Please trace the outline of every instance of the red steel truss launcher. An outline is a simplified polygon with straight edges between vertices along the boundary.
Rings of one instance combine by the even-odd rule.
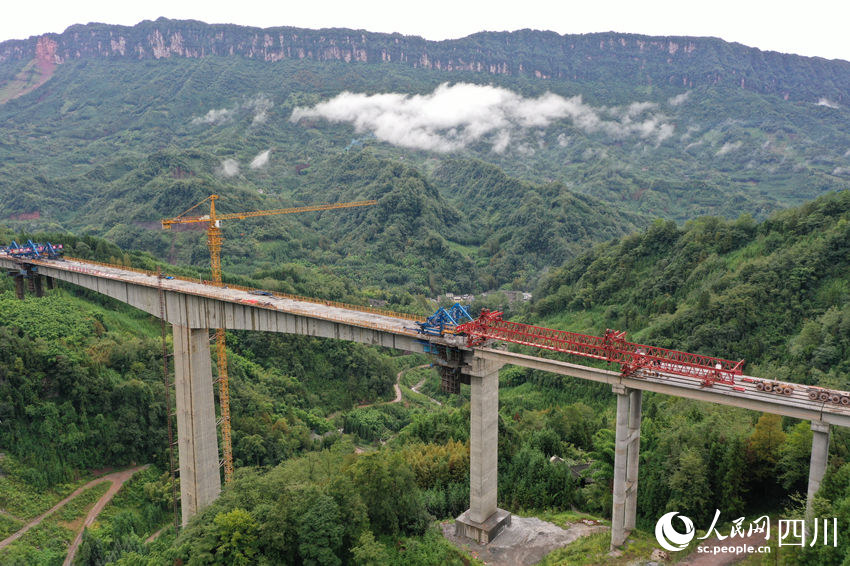
[[[719,383],[735,387],[735,376],[741,376],[744,360],[734,361],[656,347],[627,342],[624,332],[608,330],[601,337],[545,328],[503,320],[501,312],[484,309],[476,320],[457,326],[456,334],[467,334],[469,347],[479,346],[489,339],[497,340],[536,347],[620,364],[624,375],[631,375],[640,370],[677,375],[700,379],[704,387]]]

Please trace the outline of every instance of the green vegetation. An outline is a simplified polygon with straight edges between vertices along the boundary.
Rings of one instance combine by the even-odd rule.
[[[610,557],[610,533],[604,532],[583,537],[563,548],[552,552],[540,562],[541,566],[583,566],[589,564],[629,564],[639,559],[648,557],[657,545],[654,536],[648,533],[639,532],[632,536],[632,540],[621,557]]]
[[[156,543],[161,545],[173,539],[173,515],[171,509],[171,489],[169,475],[152,467],[135,474],[105,508],[92,528],[85,531],[77,556],[75,564],[103,564],[113,562],[126,554],[142,550],[145,546],[145,540],[159,529],[163,529],[161,540]]]
[[[814,102],[846,92],[846,65],[750,51],[714,40],[668,39],[635,53],[638,37],[603,34],[573,39],[566,58],[546,56],[569,44],[552,34],[483,34],[427,48],[432,61],[461,56],[487,65],[506,63],[509,76],[412,68],[408,62],[354,64],[313,59],[267,62],[239,57],[70,59],[37,91],[0,105],[0,217],[0,242],[25,239],[61,241],[72,256],[208,279],[208,253],[202,230],[161,232],[159,222],[216,193],[222,213],[375,198],[374,207],[224,222],[224,282],[365,305],[373,301],[404,312],[430,313],[445,292],[479,294],[474,306],[505,308],[507,318],[596,334],[609,327],[629,331],[632,340],[746,361],[748,374],[850,390],[850,193],[847,179],[848,109]],[[42,299],[15,300],[9,277],[0,280],[0,532],[7,535],[85,482],[94,468],[153,463],[126,485],[83,538],[77,565],[244,564],[408,565],[477,563],[442,539],[436,524],[462,513],[469,501],[469,387],[447,396],[434,369],[411,370],[402,376],[402,402],[390,404],[397,372],[428,362],[427,358],[337,341],[275,334],[228,332],[235,481],[179,535],[173,534],[159,321],[95,293],[63,285]],[[646,558],[654,544],[651,529],[660,514],[676,509],[704,528],[718,508],[725,524],[736,516],[800,517],[811,439],[808,423],[646,393],[643,404],[638,529],[622,557],[607,557],[608,534],[595,534],[549,556],[544,564],[626,563]],[[615,411],[610,390],[600,385],[509,366],[500,372],[499,506],[517,512],[525,510],[560,524],[610,514]],[[641,101],[674,130],[661,140],[579,127],[571,118],[520,133],[502,153],[483,142],[446,154],[396,148],[348,125],[315,120],[289,121],[293,109],[327,100],[341,92],[428,94],[447,80],[497,85],[531,98],[551,93],[580,99],[604,116],[622,116]],[[69,528],[104,488],[94,488],[0,555],[3,564],[58,564],[73,533]],[[850,434],[833,430],[829,469],[815,507],[818,515],[850,522]],[[847,548],[817,548],[772,555],[787,564],[842,564]],[[201,45],[211,26],[163,21],[120,30],[134,41],[162,25]],[[0,96],[38,79],[28,60],[0,64]],[[368,56],[419,49],[418,40],[368,34]],[[509,302],[507,292],[533,290],[533,303]],[[343,30],[325,31],[340,46],[352,41]],[[268,165],[252,169],[247,163],[271,149]],[[238,175],[224,175],[226,158],[243,164]],[[94,24],[83,28],[102,35],[115,29]],[[204,119],[212,109],[227,119]],[[319,41],[312,31],[297,41]]]
[[[64,560],[67,549],[74,537],[74,533],[54,520],[45,520],[41,524],[27,532],[24,536],[8,547],[0,552],[0,559],[4,565],[15,566],[60,566]]]
[[[17,463],[13,456],[5,455],[0,465],[2,472],[0,476],[0,508],[12,517],[6,517],[0,513],[1,520],[24,521],[34,518],[49,509],[73,491],[77,486],[71,483],[58,485],[51,490],[45,490],[43,487],[29,483],[29,469]]]
[[[635,331],[634,339],[661,346],[737,359],[747,359],[747,371],[788,381],[848,389],[850,300],[846,276],[850,261],[850,190],[824,196],[800,208],[778,213],[759,225],[746,215],[731,223],[715,218],[699,218],[680,228],[669,222],[656,221],[647,231],[597,248],[549,276],[538,289],[535,311],[553,322],[578,331],[609,327]],[[589,329],[584,321],[588,310],[596,314]]]
[[[110,486],[110,482],[104,481],[86,490],[64,506],[56,513],[56,517],[63,522],[71,522],[78,518],[83,517],[90,507],[106,493]]]
[[[83,541],[81,564],[151,564],[178,559],[194,563],[345,563],[439,559],[451,562],[460,556],[437,535],[432,521],[454,518],[468,506],[468,388],[453,397],[436,393],[439,378],[432,369],[411,370],[402,378],[404,389],[426,378],[422,389],[446,402],[443,407],[408,394],[404,402],[355,408],[359,402],[388,399],[397,370],[422,363],[422,357],[392,357],[378,350],[306,338],[236,332],[229,335],[234,414],[234,452],[239,470],[238,480],[177,539],[167,534],[151,545],[143,539],[170,522],[168,477],[153,468],[132,482]],[[847,358],[840,318],[850,299],[839,276],[847,266],[847,193],[836,193],[764,221],[699,219],[681,228],[661,221],[616,243],[601,245],[545,277],[531,306],[515,317],[540,318],[548,325],[595,332],[605,325],[633,330],[640,340],[668,345],[681,341],[698,350],[731,357],[762,339],[764,357],[753,356],[756,370],[794,378],[797,365],[823,369],[801,375],[799,379],[838,387]],[[723,519],[763,512],[784,513],[766,500],[788,505],[805,489],[810,433],[807,423],[649,394],[645,395],[638,526],[650,530],[660,514],[675,508],[705,528],[715,509],[723,509]],[[609,391],[599,385],[518,368],[505,368],[500,375],[499,505],[566,521],[565,511],[577,509],[600,516],[610,514],[614,409]],[[19,303],[5,294],[3,315],[22,341],[17,350],[38,353],[38,338],[88,367],[90,375],[108,374],[114,388],[133,382],[160,387],[155,320],[110,305],[93,303],[69,293],[70,288]],[[833,431],[832,463],[818,509],[842,517],[848,433]],[[780,278],[772,297],[785,306],[744,302],[756,273],[762,282],[788,265],[809,266],[807,279]],[[733,303],[736,296],[743,306],[729,312],[758,317],[726,320],[723,324],[758,329],[749,337],[721,343],[711,311]],[[553,564],[568,563],[580,551],[594,556],[595,536],[549,558]],[[834,335],[831,363],[817,366],[814,343]],[[24,459],[19,478],[47,482],[49,467],[35,468]],[[119,365],[110,341],[148,354]],[[56,459],[57,480],[77,469],[68,455]],[[638,532],[635,556],[648,552],[651,536]],[[41,436],[29,425],[14,433],[34,444]],[[794,308],[803,322],[789,327],[781,309]],[[682,327],[684,319],[695,324],[687,335],[663,332]],[[841,557],[813,555],[799,557],[813,564]],[[35,315],[65,321],[59,328],[42,322]],[[43,439],[39,449],[49,454],[54,444]],[[153,459],[163,470],[163,445]],[[366,448],[366,454],[353,453],[353,440]],[[162,436],[162,417],[150,429]]]
[[[482,34],[445,44],[428,44],[428,60],[453,57],[514,69],[508,76],[411,68],[409,56],[425,47],[421,40],[369,34],[364,48],[374,61],[385,51],[397,53],[392,62],[360,64],[307,58],[264,62],[240,57],[138,59],[120,56],[69,58],[42,88],[0,106],[0,122],[8,136],[0,144],[0,216],[20,228],[105,236],[123,248],[148,251],[175,264],[207,268],[203,236],[197,231],[161,233],[159,219],[176,215],[212,193],[220,194],[222,211],[266,209],[305,203],[375,198],[381,202],[374,208],[225,222],[224,270],[279,289],[335,299],[357,296],[390,301],[394,307],[427,312],[423,296],[497,288],[530,289],[543,273],[600,241],[623,236],[657,217],[682,221],[707,213],[735,217],[744,209],[760,220],[779,208],[847,186],[848,109],[815,103],[821,98],[839,100],[845,64],[753,51],[717,40],[667,39],[656,41],[615,34],[566,39],[544,33],[520,32],[513,34]],[[548,92],[568,98],[577,97],[608,119],[641,102],[674,130],[664,140],[614,135],[562,119],[545,128],[513,133],[513,143],[502,153],[481,142],[448,154],[396,148],[346,124],[290,120],[294,108],[314,105],[343,92],[425,94],[446,81],[492,84],[534,99]],[[165,20],[132,28],[84,27],[105,37],[114,32],[145,45],[147,32],[180,33],[198,44],[213,40],[215,27]],[[329,39],[347,46],[358,33],[300,31],[292,41],[315,54]],[[11,58],[0,67],[0,85],[12,80],[28,62]],[[237,175],[224,176],[221,162],[232,158],[242,165]],[[266,166],[250,168],[253,157],[271,149]],[[63,36],[65,41],[86,43],[85,54],[99,50],[77,36]],[[231,40],[251,31],[228,27]],[[668,40],[676,44],[674,56],[665,47]],[[535,80],[531,68],[550,78]]]

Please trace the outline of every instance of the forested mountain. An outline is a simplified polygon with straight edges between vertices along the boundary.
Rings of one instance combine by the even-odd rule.
[[[466,562],[429,524],[431,517],[450,518],[464,509],[468,500],[468,393],[451,397],[437,392],[439,378],[426,372],[425,390],[443,400],[441,407],[406,392],[406,403],[350,409],[352,401],[386,395],[393,370],[423,362],[421,358],[395,358],[358,346],[241,332],[229,336],[234,397],[234,450],[240,470],[235,483],[176,540],[170,535],[154,546],[142,544],[145,535],[168,520],[167,477],[148,476],[138,488],[137,503],[86,536],[82,564],[226,563],[244,557],[262,563],[334,563],[422,564]],[[850,266],[850,190],[771,215],[767,220],[699,218],[680,227],[663,219],[630,236],[596,246],[543,277],[530,308],[513,316],[549,326],[599,334],[606,326],[627,330],[637,341],[746,360],[748,374],[848,390],[850,297],[846,275]],[[10,291],[1,296],[5,346],[0,353],[0,408],[11,426],[0,429],[0,439],[15,462],[1,464],[12,477],[0,478],[0,505],[18,510],[21,485],[50,485],[87,467],[145,457],[166,466],[155,322],[86,292],[75,298],[70,287],[45,299],[14,300]],[[661,514],[674,508],[706,526],[716,509],[723,509],[723,520],[766,513],[790,519],[802,513],[799,495],[805,491],[811,435],[809,423],[648,393],[644,400],[638,509],[640,530],[634,536],[652,541],[651,527]],[[610,513],[614,409],[607,387],[520,368],[505,368],[500,379],[499,505],[563,522],[577,521],[572,507],[603,517]],[[850,445],[847,430],[833,429],[830,464],[817,504],[818,514],[847,522]],[[813,548],[774,549],[789,564],[842,564],[846,548],[819,545]],[[602,561],[607,553],[606,532],[591,539],[580,557],[567,548],[551,556],[551,564]],[[102,259],[123,254],[121,249],[89,236],[68,241],[75,250]],[[38,563],[44,555],[32,547],[16,546],[4,555],[10,564]],[[582,481],[572,475],[569,465],[591,464]],[[153,260],[135,252],[119,259],[140,264]],[[356,456],[352,439],[373,453]],[[100,450],[104,438],[111,439],[108,450]]]
[[[759,220],[775,209],[848,186],[850,171],[850,118],[846,97],[850,63],[770,53],[709,38],[655,38],[617,34],[566,36],[543,32],[485,33],[446,42],[346,30],[253,29],[160,19],[129,28],[95,23],[0,46],[0,216],[23,229],[65,229],[103,235],[165,256],[173,239],[158,232],[158,219],[179,213],[210,193],[221,193],[223,209],[268,208],[366,195],[368,186],[387,182],[384,165],[355,170],[372,158],[416,176],[440,195],[421,194],[436,205],[421,225],[399,216],[416,243],[440,256],[440,237],[452,251],[428,262],[435,281],[420,275],[409,282],[409,292],[419,293],[507,284],[532,285],[540,271],[573,256],[588,243],[623,234],[658,216],[680,222],[704,213],[733,217],[746,211]],[[337,241],[333,223],[291,218],[225,228],[227,237],[256,234],[260,225],[269,241]],[[200,264],[204,254],[197,239],[185,238],[166,256]],[[255,242],[245,241],[230,250],[232,268],[247,271],[275,255],[252,254],[246,263],[232,249],[258,249]],[[372,212],[338,215],[357,234],[374,230]],[[287,246],[287,260],[315,265],[317,250]],[[475,177],[494,179],[498,167],[499,188],[489,193],[471,190]],[[552,207],[539,231],[528,231],[529,211]],[[364,248],[374,255],[398,257],[380,236]],[[505,245],[524,252],[518,265],[497,256]],[[520,239],[550,241],[548,250],[530,250]],[[368,270],[356,268],[357,277],[382,285]],[[606,210],[601,224],[584,213]],[[360,190],[347,185],[348,167]]]
[[[207,275],[209,257],[202,230],[161,231],[159,222],[216,193],[222,213],[375,198],[373,207],[225,222],[222,264],[227,282],[356,303],[384,299],[391,308],[425,314],[435,294],[493,289],[534,290],[531,305],[509,305],[509,318],[594,334],[617,327],[639,341],[747,361],[747,373],[850,390],[850,190],[850,63],[764,52],[712,38],[657,38],[609,33],[568,37],[546,32],[483,33],[447,42],[348,30],[258,29],[158,19],[131,27],[91,24],[0,46],[0,238],[63,241],[71,255],[196,277]],[[154,464],[85,536],[77,564],[476,564],[476,560],[446,543],[434,521],[454,518],[468,506],[468,393],[444,395],[425,357],[306,337],[228,332],[236,481],[178,537],[167,532],[151,545],[144,540],[169,522],[170,491],[159,322],[103,297],[65,285],[41,299],[15,300],[10,278],[1,279],[0,293],[0,540],[82,483],[91,469],[145,462]],[[725,521],[754,513],[797,518],[806,482],[811,432],[807,423],[647,393],[644,400],[638,528],[622,562],[648,559],[655,520],[675,508],[703,527],[719,507]],[[519,368],[505,368],[500,375],[499,505],[564,525],[610,515],[614,409],[610,388]],[[850,522],[848,432],[835,429],[818,514]],[[61,564],[72,524],[35,531],[0,553],[2,565]],[[549,565],[608,561],[608,534],[602,533],[552,555]],[[790,564],[842,564],[843,548],[779,549],[769,558]],[[389,403],[394,377],[404,390],[402,403]]]
[[[0,43],[0,63],[25,64],[35,60],[61,65],[76,59],[112,58],[121,59],[201,58],[219,56],[235,56],[269,62],[291,59],[369,63],[395,62],[414,68],[567,79],[599,83],[625,81],[639,85],[672,84],[694,87],[724,84],[801,100],[825,96],[842,103],[850,86],[850,63],[768,52],[711,38],[685,37],[656,37],[616,33],[597,33],[561,36],[555,33],[524,30],[511,33],[481,32],[462,39],[435,42],[416,37],[346,29],[256,28],[225,24],[211,25],[196,21],[175,21],[161,18],[153,22],[147,20],[133,27],[99,24],[73,25],[64,32]],[[636,62],[624,78],[617,69],[624,60]]]
[[[600,246],[554,272],[541,283],[535,308],[540,315],[557,317],[560,323],[574,328],[573,312],[585,326],[589,312],[594,326],[637,330],[639,339],[663,346],[749,361],[748,371],[763,372],[799,383],[814,383],[846,390],[850,389],[850,280],[850,191],[829,194],[799,208],[779,212],[759,224],[746,215],[732,222],[710,217],[695,219],[681,228],[670,222],[657,221],[644,232]]]
[[[630,339],[644,343],[746,361],[745,374],[850,391],[850,190],[824,196],[800,207],[775,213],[759,224],[745,215],[732,222],[713,217],[698,218],[681,226],[659,220],[643,231],[597,247],[549,274],[536,290],[531,317],[547,326],[599,334],[605,327],[631,331]],[[706,516],[716,509],[743,509],[759,500],[775,501],[802,487],[808,473],[809,425],[764,414],[755,422],[741,413],[725,414],[701,406],[693,416],[684,416],[680,401],[658,400],[659,405],[645,412],[651,423],[642,427],[641,470],[640,512],[656,518],[662,511],[690,507],[694,516]],[[830,466],[817,513],[850,520],[850,472],[848,432],[835,426]],[[784,557],[788,564],[840,564],[847,550],[817,549]],[[560,382],[544,374],[525,376],[539,384]]]

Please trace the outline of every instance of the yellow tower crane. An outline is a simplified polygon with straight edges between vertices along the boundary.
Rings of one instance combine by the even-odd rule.
[[[171,229],[173,225],[179,224],[196,223],[207,224],[207,240],[211,261],[212,283],[218,287],[222,287],[220,256],[222,237],[220,220],[242,219],[255,217],[368,206],[377,204],[377,200],[368,200],[351,202],[315,205],[301,207],[221,214],[216,213],[215,205],[218,195],[211,195],[177,216],[161,221],[163,229]],[[233,467],[230,422],[229,389],[224,328],[217,328],[216,334],[219,380],[219,390],[221,414],[221,425],[223,448],[223,462],[225,483],[229,483],[232,477]],[[211,204],[209,214],[198,216],[188,216],[186,215],[207,201]]]

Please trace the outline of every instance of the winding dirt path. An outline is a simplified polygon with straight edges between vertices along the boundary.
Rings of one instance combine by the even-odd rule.
[[[403,370],[398,372],[394,386],[395,394],[395,398],[388,403],[397,403],[401,401],[402,397],[402,393],[400,385],[400,380],[402,376],[407,370]]]
[[[389,401],[380,401],[373,403],[369,403],[357,405],[356,408],[360,409],[385,404],[389,404],[401,402],[402,398],[402,392],[400,382],[401,379],[404,374],[415,369],[425,368],[430,366],[430,364],[425,364],[409,368],[399,371],[396,376],[396,380],[394,384],[395,398]],[[326,418],[331,419],[341,411],[335,411]],[[415,386],[416,387],[421,386],[424,380]],[[414,387],[412,389],[418,393]],[[434,401],[438,403],[437,401],[432,399]]]
[[[443,406],[441,402],[425,394],[420,392],[419,390],[424,384],[427,379],[427,376],[426,376],[410,389],[415,392],[426,396],[430,400],[435,403],[439,406]],[[428,365],[418,366],[421,367],[428,367]]]
[[[118,472],[108,474],[90,481],[77,489],[46,512],[31,520],[15,533],[0,542],[0,551],[20,538],[26,533],[86,490],[105,481],[111,482],[112,486],[98,501],[89,513],[75,540],[69,549],[69,553],[64,564],[70,565],[81,540],[84,528],[91,525],[101,511],[128,479],[135,473],[149,466],[145,465]]]
[[[157,531],[145,540],[145,543],[150,543],[156,540],[165,530],[169,528],[169,526],[165,526],[167,527],[163,527]]]
[[[126,481],[130,479],[136,472],[146,469],[148,464],[127,470],[110,474],[100,479],[103,481],[110,481],[112,484],[105,494],[99,499],[89,512],[77,535],[69,548],[65,561],[63,562],[63,566],[71,566],[77,550],[82,540],[83,533],[87,527],[91,526],[100,513],[118,492]]]

